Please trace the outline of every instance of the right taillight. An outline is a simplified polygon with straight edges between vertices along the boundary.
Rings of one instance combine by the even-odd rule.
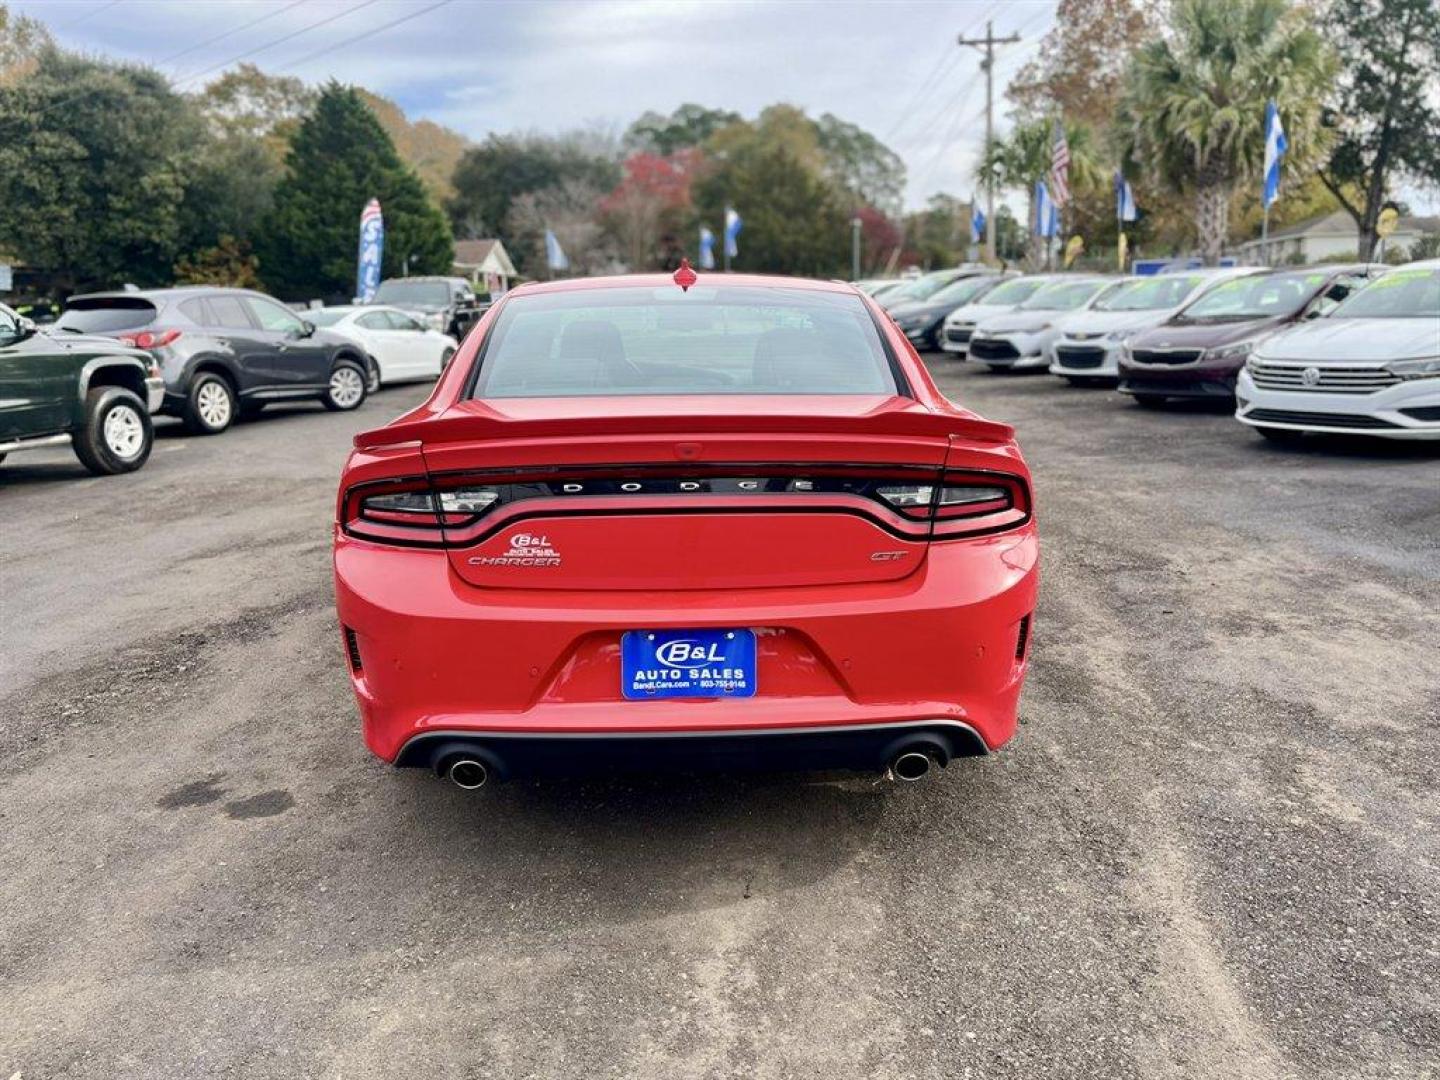
[[[1013,475],[948,471],[938,488],[929,484],[881,484],[874,490],[879,499],[906,517],[933,521],[932,538],[941,539],[971,536],[1010,529],[1025,523],[1031,514],[1028,488],[1022,478]]]

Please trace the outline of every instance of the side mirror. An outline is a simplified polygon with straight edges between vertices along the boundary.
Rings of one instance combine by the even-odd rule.
[[[17,332],[15,340],[24,340],[35,335],[38,331],[36,322],[30,317],[22,316],[18,318]]]
[[[316,331],[316,325],[310,321],[301,319],[301,328],[297,336],[304,338],[310,338]]]

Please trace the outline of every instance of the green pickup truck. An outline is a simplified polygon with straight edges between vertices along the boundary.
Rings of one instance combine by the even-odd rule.
[[[134,471],[146,462],[154,439],[150,415],[162,403],[164,382],[150,354],[105,337],[38,333],[34,324],[0,303],[0,463],[11,452],[69,444],[82,464],[98,476]]]

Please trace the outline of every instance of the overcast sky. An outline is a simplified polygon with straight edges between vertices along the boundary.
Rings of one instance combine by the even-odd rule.
[[[968,197],[983,136],[984,84],[977,51],[956,45],[956,36],[981,34],[990,19],[998,36],[1019,33],[1022,42],[1001,48],[996,67],[997,123],[1005,129],[1008,109],[1002,89],[1033,53],[1054,19],[1055,0],[747,0],[157,0],[10,0],[11,8],[43,19],[65,47],[157,65],[186,89],[196,89],[231,64],[247,59],[266,70],[320,82],[332,77],[367,87],[397,101],[410,117],[436,120],[478,141],[491,131],[557,131],[597,123],[620,131],[645,110],[667,112],[687,100],[752,116],[768,104],[788,101],[816,116],[827,111],[868,129],[901,155],[908,167],[907,205],[917,207],[938,190]],[[1440,209],[1436,192],[1404,192],[1419,211]]]
[[[453,0],[292,0],[11,0],[11,8],[41,18],[65,47],[154,64],[192,90],[215,76],[232,57],[318,83],[331,77],[365,86],[397,101],[411,117],[439,121],[478,141],[490,132],[532,129],[551,132],[594,122],[621,130],[646,109],[667,112],[687,100],[752,116],[769,103],[792,102],[815,116],[828,111],[870,130],[905,158],[910,178],[907,202],[916,207],[937,190],[968,196],[983,131],[984,84],[975,50],[958,47],[956,35],[981,33],[991,18],[998,36],[1018,32],[1023,42],[1002,48],[997,64],[997,119],[1003,120],[1007,104],[999,97],[1008,78],[1030,57],[1053,19],[1054,0],[918,2],[608,0],[604,2]]]

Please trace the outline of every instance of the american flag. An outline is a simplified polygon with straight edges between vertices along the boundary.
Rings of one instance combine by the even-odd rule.
[[[1070,161],[1068,144],[1062,124],[1057,118],[1053,126],[1051,162],[1051,182],[1050,186],[1051,196],[1056,205],[1062,207],[1069,202],[1068,172]]]

